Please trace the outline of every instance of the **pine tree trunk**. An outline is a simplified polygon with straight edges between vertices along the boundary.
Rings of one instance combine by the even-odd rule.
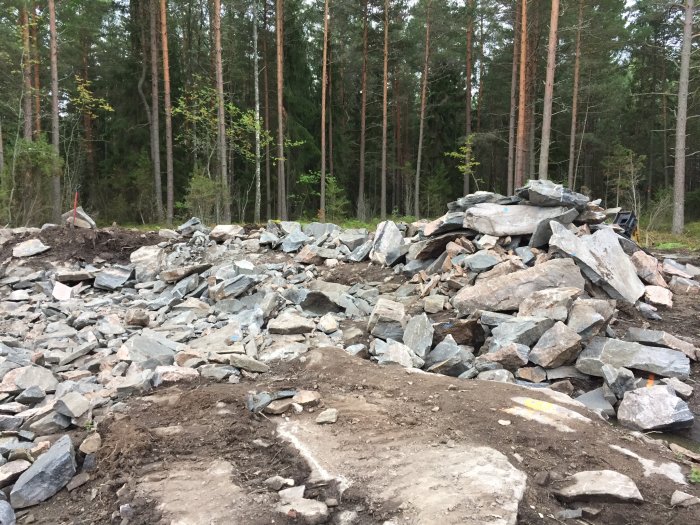
[[[473,29],[475,0],[466,0],[467,13],[468,19],[466,35],[466,75],[465,73],[466,86],[465,90],[466,94],[466,111],[465,144],[467,144],[472,131],[471,119],[472,119],[471,109],[472,101],[472,51]],[[470,194],[470,174],[466,170],[463,176],[463,195]],[[471,160],[468,152],[465,157],[465,166],[469,166]]]
[[[517,134],[515,158],[514,179],[514,187],[522,187],[526,168],[525,161],[527,144],[526,129],[526,121],[528,118],[526,105],[527,99],[526,85],[527,55],[527,0],[521,0],[520,45],[519,74],[519,85],[518,94],[519,102],[518,107]]]
[[[168,41],[167,18],[166,0],[161,0],[160,7],[161,45],[162,45],[163,67],[164,101],[165,123],[166,161],[166,221],[169,226],[173,221],[174,203],[173,157],[172,134],[172,110],[170,90],[170,79],[169,60]]]
[[[151,156],[153,169],[154,189],[157,217],[159,221],[163,221],[163,210],[162,187],[160,155],[159,100],[159,71],[158,66],[159,62],[158,55],[157,23],[158,11],[157,0],[152,0],[150,3],[149,13],[150,25],[150,46],[151,84],[151,107],[150,130]]]
[[[419,133],[414,193],[414,202],[413,213],[417,220],[420,216],[420,175],[422,156],[422,151],[427,94],[427,88],[429,69],[430,31],[430,18],[431,0],[428,0],[426,18],[425,46],[421,88],[421,101],[419,123]]]
[[[513,195],[513,189],[515,153],[515,128],[516,124],[517,92],[520,41],[519,36],[520,20],[522,0],[515,0],[514,25],[513,58],[512,60],[510,102],[509,125],[508,160],[507,171],[507,195]]]
[[[29,31],[29,22],[28,13],[26,7],[20,8],[20,22],[23,48],[22,61],[23,91],[22,95],[23,109],[23,136],[24,140],[31,141],[33,137],[33,113],[31,57]]]
[[[278,173],[278,201],[277,206],[278,214],[278,218],[282,220],[287,220],[288,216],[286,197],[285,163],[284,154],[284,117],[283,94],[283,49],[284,41],[283,36],[284,6],[284,0],[276,0],[276,57],[277,81],[278,145],[277,143],[278,155],[277,163]]]
[[[94,146],[94,135],[93,118],[89,109],[83,112],[84,139],[85,145],[88,180],[94,183],[97,178],[97,167]],[[89,56],[90,44],[87,39],[83,39],[82,44],[83,82],[87,85],[89,81]]]
[[[55,11],[55,4],[54,0],[48,0],[49,15],[50,49],[51,91],[51,140],[55,158],[58,159],[60,154],[59,138],[60,140],[59,121],[58,92],[57,46],[56,18]],[[52,184],[52,220],[58,224],[61,219],[61,175],[56,165],[54,165],[52,171],[53,171]]]
[[[579,0],[576,40],[574,70],[572,104],[572,113],[570,134],[569,147],[568,178],[568,187],[575,191],[574,185],[575,177],[574,173],[575,169],[576,134],[577,128],[578,100],[579,91],[580,73],[581,37],[583,18],[583,10],[584,0]]]
[[[480,17],[480,31],[479,54],[479,80],[477,98],[477,118],[476,127],[477,133],[481,131],[481,118],[483,102],[484,76],[484,39],[485,39],[483,23],[483,11]]]
[[[682,234],[684,230],[685,171],[686,149],[687,104],[689,84],[689,70],[693,24],[694,6],[694,0],[686,0],[683,37],[681,52],[681,58],[678,93],[678,103],[677,110],[674,175],[673,215],[672,232],[676,234]]]
[[[556,56],[557,36],[559,12],[559,0],[552,0],[551,11],[547,64],[544,101],[542,130],[540,150],[539,169],[539,179],[546,180],[548,176],[549,148],[550,144],[552,109],[553,87],[556,63]]]
[[[3,134],[2,131],[2,119],[0,119],[0,174],[3,173],[5,165],[4,152]]]
[[[39,8],[35,1],[32,11],[32,21],[30,25],[31,35],[32,64],[33,68],[33,87],[34,107],[33,111],[34,119],[34,126],[33,133],[36,141],[41,133],[41,97],[40,74],[40,56],[39,49],[38,28]]]
[[[256,125],[255,132],[255,198],[254,223],[259,225],[261,216],[261,144],[260,121],[260,103],[259,80],[258,32],[257,26],[258,24],[258,1],[254,0],[252,8],[253,12],[253,50],[254,82],[255,120]]]
[[[384,40],[383,63],[383,84],[382,88],[383,92],[382,113],[382,142],[381,165],[381,180],[380,203],[380,218],[385,221],[387,214],[386,204],[387,194],[387,142],[388,120],[388,62],[389,40],[389,0],[385,0],[384,5]]]
[[[363,58],[361,78],[361,111],[360,150],[359,181],[357,208],[357,215],[359,220],[366,220],[365,193],[365,159],[366,137],[366,116],[367,94],[367,74],[368,52],[368,0],[363,0]]]
[[[328,44],[329,6],[329,0],[325,0],[324,5],[324,28],[323,45],[322,68],[322,87],[321,116],[321,164],[320,197],[320,206],[318,214],[320,222],[325,222],[326,208],[325,194],[326,188],[326,110],[327,88],[328,77],[327,68]]]
[[[264,101],[264,127],[267,134],[271,131],[269,118],[270,114],[268,68],[269,68],[267,40],[268,42],[267,30],[268,26],[267,22],[268,10],[267,12],[268,5],[267,0],[263,0],[264,4],[263,21],[263,27],[264,35],[262,40],[263,50],[263,79]],[[270,140],[266,140],[265,147],[265,168],[266,190],[266,216],[267,220],[272,220],[272,209],[273,197],[271,183],[271,169]]]

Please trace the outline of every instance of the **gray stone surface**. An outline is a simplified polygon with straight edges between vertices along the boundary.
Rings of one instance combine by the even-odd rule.
[[[46,500],[55,494],[71,480],[76,472],[76,465],[73,446],[69,435],[65,435],[53,444],[48,451],[39,457],[19,478],[12,489],[9,499],[14,509],[19,509],[35,505]]]
[[[542,335],[530,353],[529,358],[531,362],[539,365],[545,368],[554,368],[572,363],[577,357],[581,349],[581,338],[574,330],[570,328],[561,321],[557,321],[553,326]]]
[[[605,329],[615,313],[615,301],[596,299],[585,299],[579,298],[574,301],[569,314],[567,325],[575,331],[585,339],[595,336]]]
[[[415,354],[424,359],[431,349],[434,332],[431,321],[424,313],[413,317],[407,322],[403,337],[403,341]]]
[[[485,191],[478,191],[460,198],[456,201],[448,203],[448,212],[463,212],[476,204],[485,203],[509,204],[520,200],[517,198],[504,196],[496,193]]]
[[[160,365],[173,365],[175,352],[170,348],[159,341],[155,339],[141,335],[135,335],[126,341],[119,350],[117,355],[121,359],[135,363],[145,369],[153,369]]]
[[[505,369],[513,372],[519,369],[528,363],[528,357],[531,349],[525,345],[513,342],[500,345],[477,358],[479,360],[487,360],[499,364]]]
[[[464,212],[459,211],[455,212],[449,212],[441,217],[427,224],[422,233],[427,237],[438,235],[455,230],[459,230],[463,228],[464,216]]]
[[[542,248],[549,244],[552,234],[551,222],[554,221],[564,226],[568,226],[575,220],[578,215],[578,213],[575,208],[564,210],[560,215],[543,220],[538,224],[530,238],[528,245],[531,248]]]
[[[379,298],[376,303],[369,318],[367,330],[373,335],[382,339],[393,339],[399,341],[403,341],[403,335],[407,321],[404,304],[400,303],[384,298]]]
[[[658,330],[653,330],[635,327],[629,327],[625,336],[625,340],[637,342],[646,345],[664,347],[680,351],[693,360],[698,360],[697,348],[692,344],[682,340],[666,332]]]
[[[625,475],[611,470],[602,470],[598,471],[585,471],[576,473],[567,480],[568,485],[560,489],[555,490],[555,495],[565,501],[637,502],[642,502],[643,498],[636,485],[632,479]]]
[[[598,388],[581,395],[575,398],[575,400],[585,405],[586,407],[595,412],[600,413],[608,417],[615,417],[615,409],[605,397],[602,388]]]
[[[537,291],[549,288],[568,287],[583,289],[584,285],[584,280],[578,268],[571,259],[554,259],[524,270],[512,273],[502,277],[478,282],[473,286],[466,286],[459,291],[453,299],[453,305],[461,312],[470,312],[477,309],[493,311],[517,311],[522,301]]]
[[[301,247],[310,242],[310,238],[299,229],[295,229],[290,233],[283,239],[281,244],[281,248],[285,253],[289,253],[298,251]]]
[[[43,244],[40,239],[32,239],[16,244],[13,248],[12,253],[13,257],[22,258],[40,254],[50,250],[51,247]]]
[[[690,370],[689,358],[682,353],[669,349],[645,346],[638,343],[628,342],[610,338],[594,337],[579,356],[575,367],[584,374],[603,377],[602,366],[608,364],[616,368],[623,367],[630,369],[649,372],[664,377],[688,378]]]
[[[694,417],[686,402],[676,396],[672,387],[664,384],[630,391],[626,393],[618,408],[617,418],[623,426],[643,431],[658,430],[668,430],[691,427],[693,423]]]
[[[605,383],[619,400],[623,399],[626,392],[635,389],[636,379],[633,372],[627,368],[621,367],[617,368],[606,363],[601,369]]]
[[[0,525],[16,525],[16,519],[14,510],[10,504],[10,503],[4,500],[0,500]]]
[[[518,316],[528,316],[545,317],[559,321],[566,321],[573,302],[583,291],[579,288],[551,288],[535,292],[530,296],[524,299],[519,307]]]
[[[386,342],[379,339],[375,339],[371,350],[377,358],[378,365],[387,365],[396,364],[408,368],[421,368],[425,361],[419,357],[407,346],[399,342],[388,338]]]
[[[433,372],[456,377],[468,370],[472,365],[474,361],[474,356],[468,347],[457,345],[450,334],[445,339],[434,348],[428,355],[425,360],[424,369]]]
[[[552,319],[537,317],[516,317],[507,320],[492,329],[492,337],[489,350],[498,348],[512,342],[530,346],[534,345],[556,322]]]
[[[557,251],[574,259],[588,279],[600,286],[614,299],[621,299],[633,304],[644,294],[644,285],[638,277],[634,266],[619,244],[617,235],[612,229],[606,228],[596,231],[593,235],[576,236],[562,225],[552,221],[551,225],[553,234],[549,245]]]
[[[670,289],[674,294],[685,295],[700,295],[700,283],[692,279],[676,276],[674,275],[671,279],[669,285]]]
[[[295,334],[303,334],[308,333],[314,330],[315,324],[313,320],[307,318],[288,311],[283,313],[278,317],[269,321],[268,326],[269,333],[276,334],[286,335]]]
[[[484,234],[493,235],[498,237],[510,235],[529,235],[535,232],[539,223],[544,220],[550,220],[560,217],[568,212],[568,207],[555,207],[547,208],[534,206],[520,205],[506,206],[490,203],[481,203],[473,206],[466,210],[463,226],[468,229],[474,230]]]
[[[579,210],[584,210],[590,200],[587,196],[575,192],[570,189],[549,180],[529,180],[527,184],[522,188],[518,188],[515,192],[517,196],[527,200],[534,205],[546,207],[561,206],[566,206],[573,207]]]
[[[392,221],[385,221],[378,224],[370,254],[370,259],[375,262],[382,265],[391,266],[402,256],[403,236],[397,225]]]
[[[130,267],[115,265],[110,268],[104,269],[97,273],[94,282],[94,287],[109,290],[116,290],[124,286],[127,281],[132,278],[133,273],[133,269]]]
[[[59,381],[51,371],[45,368],[37,366],[30,366],[25,368],[23,372],[17,376],[15,383],[18,389],[23,390],[38,386],[43,392],[51,392],[55,391],[59,383]]]

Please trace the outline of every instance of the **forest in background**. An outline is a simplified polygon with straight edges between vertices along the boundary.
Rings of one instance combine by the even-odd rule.
[[[602,205],[632,208],[647,221],[670,224],[675,203],[674,229],[700,217],[700,152],[697,45],[691,40],[695,11],[693,0],[681,5],[661,0],[552,0],[548,1],[408,0],[0,0],[0,220],[9,225],[42,224],[72,206],[76,190],[83,206],[101,223],[163,223],[194,215],[208,222],[245,222],[287,218],[339,220],[391,216],[435,217],[444,213],[446,203],[470,191],[488,190],[506,193],[529,178],[551,178],[604,201]]]

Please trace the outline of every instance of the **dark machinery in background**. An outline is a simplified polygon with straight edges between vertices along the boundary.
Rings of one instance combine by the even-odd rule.
[[[638,221],[636,216],[633,212],[621,210],[616,215],[613,222],[616,225],[621,229],[621,233],[626,237],[638,243],[640,242],[639,235]]]

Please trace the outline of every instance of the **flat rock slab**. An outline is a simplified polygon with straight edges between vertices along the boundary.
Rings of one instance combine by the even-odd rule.
[[[580,372],[594,376],[603,377],[602,368],[606,363],[616,368],[623,367],[633,370],[638,370],[653,373],[663,377],[688,378],[690,371],[690,363],[688,357],[681,352],[664,348],[647,346],[636,343],[601,337],[594,337],[579,356],[576,363],[576,367]]]
[[[666,332],[658,330],[652,330],[634,327],[630,327],[625,336],[625,340],[632,341],[651,346],[655,346],[664,347],[680,351],[687,355],[690,359],[695,360],[698,358],[696,347],[692,344],[682,340]]]
[[[529,235],[534,233],[539,223],[545,220],[552,220],[568,213],[570,208],[560,206],[554,207],[544,207],[521,205],[504,206],[492,203],[480,203],[471,207],[466,211],[463,224],[464,228],[499,237],[511,235]]]
[[[40,254],[50,249],[50,246],[45,245],[38,239],[31,239],[26,241],[25,241],[18,244],[14,247],[12,252],[13,256],[18,258],[27,257]]]
[[[554,259],[524,270],[519,271],[497,278],[480,281],[475,285],[462,288],[453,299],[453,304],[461,313],[470,312],[477,309],[493,311],[517,311],[521,303],[535,292],[549,288],[568,287],[583,290],[585,282],[576,264],[570,259]]]
[[[553,221],[550,225],[553,233],[549,243],[555,250],[573,258],[586,276],[595,284],[601,286],[613,299],[622,299],[633,304],[644,294],[645,288],[638,276],[634,265],[622,249],[619,242],[617,234],[610,228],[599,229],[595,234],[578,237],[565,227]]]
[[[579,210],[584,210],[590,200],[589,197],[564,187],[549,180],[529,180],[525,187],[516,189],[516,195],[527,200],[534,205],[547,207],[556,206],[569,206],[574,207]]]
[[[577,473],[571,477],[574,483],[563,488],[555,491],[555,495],[565,501],[592,501],[615,502],[642,502],[643,498],[633,480],[627,476],[612,470],[603,470],[599,471],[585,471]]]

